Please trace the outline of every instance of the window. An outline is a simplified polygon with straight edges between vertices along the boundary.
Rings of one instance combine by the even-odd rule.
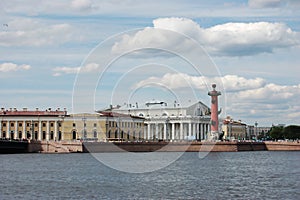
[[[52,130],[50,133],[50,140],[53,140],[54,138],[54,134]]]
[[[6,127],[6,123],[3,123],[3,127]]]
[[[35,123],[34,126],[37,127],[38,127],[38,123]]]
[[[61,123],[58,123],[58,126],[61,127]]]
[[[14,123],[11,123],[11,127],[14,127]]]
[[[72,132],[72,139],[75,140],[76,138],[76,131],[74,129]]]
[[[22,123],[19,123],[19,127],[22,127]]]
[[[43,123],[42,126],[45,127],[46,127],[46,123]]]
[[[27,123],[27,127],[30,127],[30,123]]]
[[[46,138],[46,132],[44,130],[42,134],[42,139],[45,140]]]
[[[53,127],[54,125],[54,123],[50,123],[50,126]]]
[[[61,131],[59,131],[58,136],[58,137],[59,142],[62,138],[62,134]]]
[[[73,123],[73,127],[76,127],[76,125],[77,124]]]
[[[95,129],[94,134],[94,138],[97,138],[97,131]]]
[[[97,125],[98,124],[94,123],[94,127],[97,127]]]

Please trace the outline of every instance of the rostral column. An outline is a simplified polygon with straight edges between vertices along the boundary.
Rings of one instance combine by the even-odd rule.
[[[208,138],[211,140],[217,140],[219,137],[219,130],[218,113],[219,115],[218,108],[218,96],[220,96],[222,92],[216,91],[216,84],[212,84],[212,86],[213,90],[209,92],[208,93],[209,96],[211,96],[211,127],[210,136]]]

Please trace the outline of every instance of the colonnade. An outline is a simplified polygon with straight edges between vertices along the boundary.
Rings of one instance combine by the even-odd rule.
[[[148,140],[203,140],[207,139],[207,133],[210,132],[210,123],[208,122],[164,122],[146,121],[147,126],[146,126],[145,130],[145,134],[144,138]]]
[[[61,121],[57,119],[49,119],[33,120],[15,119],[11,120],[7,119],[0,122],[0,138],[15,139],[28,139],[45,140],[49,141],[50,140],[62,140],[63,136],[62,131],[60,127],[61,125]]]

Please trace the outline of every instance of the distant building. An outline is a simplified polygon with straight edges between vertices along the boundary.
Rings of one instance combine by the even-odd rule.
[[[115,112],[121,113],[137,117],[145,117],[145,134],[144,139],[149,140],[203,140],[207,138],[207,135],[210,131],[210,109],[204,104],[200,101],[189,106],[185,107],[180,106],[176,101],[174,104],[168,106],[168,104],[162,101],[152,101],[144,103],[146,105],[130,104],[120,107],[119,106],[111,109]]]
[[[0,122],[0,138],[15,139],[26,139],[44,141],[76,140],[97,141],[113,141],[144,140],[144,118],[110,112],[94,113],[95,114],[85,113],[68,115],[66,110],[62,111],[60,109],[54,110],[48,109],[44,111],[37,109],[34,111],[30,111],[25,108],[20,111],[15,108],[13,109],[5,110],[3,107],[0,112],[1,121]]]
[[[54,110],[49,109],[42,111],[37,108],[35,111],[28,111],[27,108],[23,108],[23,110],[17,110],[16,108],[7,110],[6,111],[3,107],[0,112],[1,121],[0,126],[0,138],[21,139],[49,140],[63,140],[62,127],[62,123],[64,118],[68,117],[66,110],[62,111],[60,109]]]
[[[102,112],[100,113],[91,114],[87,113],[73,114],[68,118],[64,121],[64,134],[66,140],[75,140],[77,139],[89,141],[127,141],[144,140],[144,118],[110,112]]]
[[[227,140],[242,140],[249,139],[249,136],[247,136],[247,126],[246,124],[241,122],[242,121],[236,121],[229,117],[227,117],[227,118],[223,120],[222,130],[224,134],[223,138]]]

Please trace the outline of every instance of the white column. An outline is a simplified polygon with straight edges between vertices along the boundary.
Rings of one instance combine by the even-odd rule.
[[[25,139],[26,137],[26,121],[23,121],[22,126],[23,127],[22,130],[22,138]]]
[[[0,138],[2,138],[3,137],[2,132],[2,120],[0,123]]]
[[[18,121],[15,121],[15,126],[14,135],[14,139],[17,139],[18,137]]]
[[[147,138],[147,130],[146,126],[144,126],[143,133],[143,140],[146,140]],[[124,137],[124,136],[123,135],[123,137]]]
[[[180,138],[178,139],[182,140],[183,138],[183,123],[181,121],[180,126]]]
[[[198,141],[199,137],[199,123],[196,123],[196,128],[195,133],[196,131],[195,137]]]
[[[207,132],[210,132],[211,131],[211,127],[209,123],[207,127]]]
[[[39,119],[39,123],[38,127],[39,125],[38,130],[38,140],[42,140],[42,123]]]
[[[58,139],[58,128],[57,130],[58,126],[57,128],[58,124],[56,120],[54,123],[54,140],[57,141]]]
[[[203,140],[204,138],[204,127],[203,129],[204,124],[201,123],[200,126],[200,139]]]
[[[188,129],[188,134],[187,135],[191,136],[192,134],[192,125],[190,121]]]
[[[10,138],[10,122],[8,119],[7,124],[7,132],[6,130],[7,134],[6,132],[6,138]]]
[[[192,133],[194,134],[192,134],[196,139],[196,124],[194,122],[192,128]]]
[[[172,135],[171,139],[174,140],[175,138],[175,123],[172,123],[172,128],[171,137]]]
[[[167,125],[168,124],[164,123],[164,132],[162,138],[163,140],[167,140]]]
[[[49,125],[49,121],[47,121],[46,126],[46,141],[49,141],[50,131],[49,130],[50,126]]]
[[[149,122],[147,129],[147,138],[145,139],[150,140],[151,140],[151,125]]]
[[[155,123],[155,138],[158,138],[158,123]]]

